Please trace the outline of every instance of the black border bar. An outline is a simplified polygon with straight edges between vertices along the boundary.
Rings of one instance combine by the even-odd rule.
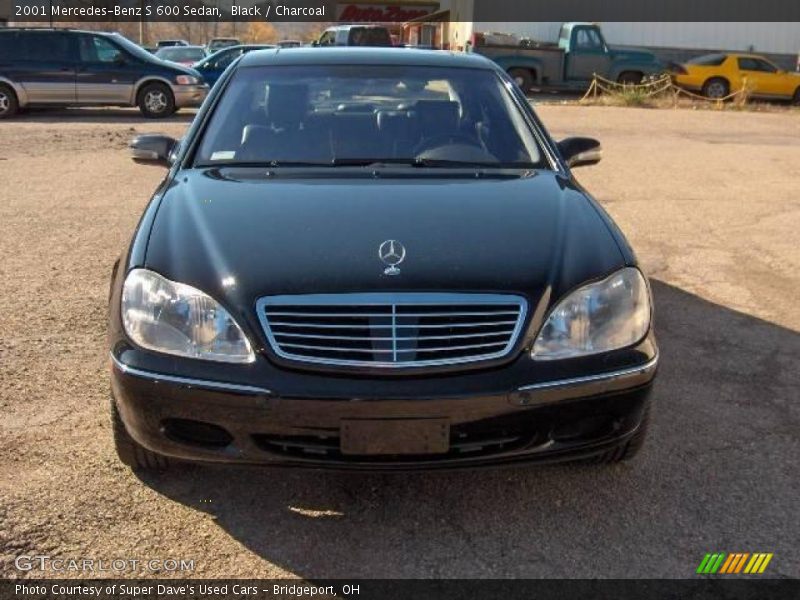
[[[507,580],[415,580],[361,579],[303,580],[299,579],[269,580],[157,579],[135,580],[130,579],[0,580],[0,600],[83,600],[94,598],[105,600],[313,600],[334,598],[352,600],[421,600],[429,598],[439,600],[474,600],[491,599],[514,600],[680,600],[702,600],[718,598],[728,600],[783,600],[800,597],[800,579],[767,579],[760,576],[715,576],[681,580],[652,579],[648,580],[535,580],[529,579]],[[139,588],[140,593],[132,593],[133,588]]]
[[[569,21],[660,22],[800,22],[800,1],[796,0],[0,0],[0,18],[12,23],[119,22],[242,22],[257,21],[280,22],[336,22],[350,5],[363,8],[377,7],[371,14],[415,14],[450,9],[449,19],[455,21],[498,22],[565,22]],[[255,11],[234,15],[232,7],[256,7]]]

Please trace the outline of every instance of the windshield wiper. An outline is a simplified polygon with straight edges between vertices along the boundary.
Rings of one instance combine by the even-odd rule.
[[[276,160],[254,161],[233,161],[197,164],[200,168],[217,167],[264,168],[299,167],[337,167],[342,166],[365,167],[377,167],[391,165],[409,166],[420,168],[453,168],[486,169],[535,169],[538,165],[528,162],[493,162],[469,161],[407,157],[403,158],[374,158],[335,158],[329,161],[294,161]]]
[[[257,160],[255,161],[231,161],[208,163],[201,163],[196,166],[205,168],[210,167],[214,167],[261,168],[296,167],[330,167],[334,165],[329,161],[295,161],[273,160]]]
[[[335,166],[366,166],[377,167],[383,165],[403,165],[415,167],[443,168],[518,169],[533,169],[538,167],[532,162],[500,162],[468,161],[445,159],[436,159],[416,157],[407,157],[403,158],[336,158],[331,162]]]

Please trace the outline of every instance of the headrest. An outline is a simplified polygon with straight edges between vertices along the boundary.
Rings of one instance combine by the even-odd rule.
[[[273,124],[299,123],[307,113],[309,101],[309,91],[307,85],[297,84],[271,84],[268,91],[267,106],[267,116]]]
[[[410,127],[410,116],[407,111],[391,110],[376,110],[377,119],[377,123],[379,130],[388,132],[395,134],[405,131]]]
[[[439,129],[454,129],[458,127],[460,116],[460,107],[459,102],[443,100],[421,100],[416,102],[414,108],[418,114],[421,122],[424,124],[434,124]]]

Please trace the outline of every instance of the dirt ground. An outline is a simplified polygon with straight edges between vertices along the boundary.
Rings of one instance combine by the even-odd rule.
[[[31,114],[0,126],[0,576],[26,576],[12,564],[18,554],[40,554],[70,558],[194,559],[197,577],[689,577],[707,551],[774,552],[770,575],[800,576],[799,548],[800,444],[800,120],[796,112],[773,114],[564,106],[543,106],[539,112],[555,136],[588,135],[601,139],[606,153],[601,165],[576,172],[628,235],[653,283],[662,360],[651,438],[642,456],[631,464],[609,467],[566,466],[475,472],[375,475],[193,467],[169,475],[138,478],[114,458],[107,408],[108,356],[104,338],[109,271],[164,171],[131,163],[124,145],[134,133],[159,131],[180,136],[192,116],[180,114],[168,122],[146,122],[130,110],[66,111]]]

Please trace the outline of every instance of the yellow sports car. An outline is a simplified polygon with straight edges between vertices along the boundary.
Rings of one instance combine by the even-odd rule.
[[[782,70],[763,57],[751,54],[725,53],[716,53],[694,58],[683,64],[676,64],[672,66],[673,77],[676,84],[689,90],[701,92],[705,96],[711,98],[722,98],[742,88],[745,81],[751,95],[765,98],[790,99],[800,105],[800,73],[789,72]]]

